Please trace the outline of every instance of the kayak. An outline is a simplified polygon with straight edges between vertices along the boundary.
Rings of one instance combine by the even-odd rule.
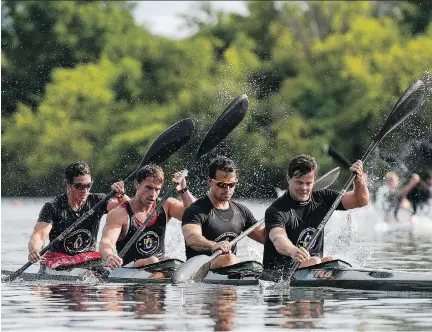
[[[353,268],[350,264],[341,260],[336,260],[329,262],[323,263],[310,267],[297,269],[288,287],[321,288],[334,288],[358,290],[379,291],[426,292],[432,292],[432,274],[386,270]],[[254,261],[246,261],[227,267],[210,270],[203,283],[230,285],[258,285],[260,280],[276,282],[284,281],[284,276],[278,271],[264,271],[261,263]],[[124,267],[113,270],[105,281],[109,283],[136,283],[145,284],[150,283],[167,284],[171,283],[171,274],[184,263],[180,260],[171,259],[138,268]],[[21,275],[19,279],[27,281],[48,280],[83,282],[92,280],[88,278],[98,278],[102,270],[102,266],[97,266],[91,269],[77,268],[57,271],[46,268],[42,271],[35,273],[28,272]],[[8,275],[13,271],[2,271],[2,275]]]
[[[173,271],[183,264],[183,261],[175,259],[170,259],[138,268],[132,267],[123,267],[112,270],[109,275],[104,281],[111,283],[170,283],[170,277]],[[23,273],[16,279],[27,281],[50,280],[56,281],[81,282],[92,280],[98,281],[105,274],[107,270],[103,265],[103,261],[96,261],[89,264],[82,264],[76,267],[58,269],[54,270],[42,265],[39,270]],[[12,271],[1,270],[1,274],[6,276],[13,273]]]
[[[374,291],[391,291],[414,292],[432,292],[432,274],[424,273],[406,272],[380,269],[354,268],[347,262],[340,260],[335,260],[329,262],[318,264],[311,267],[301,268],[296,271],[290,283],[291,287],[314,287],[335,288]],[[260,280],[267,280],[277,282],[283,280],[283,275],[270,271],[264,271],[260,276]]]
[[[171,276],[173,272],[181,266],[184,262],[177,259],[171,259],[137,268],[133,267],[123,267],[112,270],[109,275],[104,281],[110,283],[171,283]],[[76,282],[97,281],[106,271],[101,262],[94,263],[78,267],[53,270],[44,266],[38,270],[22,273],[16,280],[31,281],[46,280]],[[249,285],[258,283],[258,278],[262,270],[262,264],[255,261],[246,261],[228,267],[211,270],[204,282],[209,283],[236,285]],[[2,276],[10,275],[14,271],[1,270]]]
[[[264,270],[260,263],[253,261],[244,262],[225,268],[210,271],[203,282],[208,283],[216,283],[238,285],[252,285],[257,284],[261,281],[282,282],[286,282],[288,287],[317,288],[332,288],[373,291],[428,292],[432,292],[432,274],[396,271],[390,270],[353,268],[350,264],[342,260],[334,260],[329,262],[318,264],[310,267],[300,268],[294,273],[293,277],[288,286],[288,281],[284,279],[284,275],[279,271],[272,271]]]

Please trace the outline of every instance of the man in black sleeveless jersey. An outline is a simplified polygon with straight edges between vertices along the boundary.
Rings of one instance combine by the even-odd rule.
[[[105,198],[106,194],[98,194],[90,193],[92,181],[90,169],[87,163],[82,161],[70,164],[65,171],[66,193],[56,196],[52,201],[45,203],[40,212],[39,217],[28,245],[29,253],[28,258],[30,262],[34,263],[41,260],[40,252],[43,246],[45,239],[49,236],[50,241],[54,240],[68,227],[84,214]],[[124,183],[121,181],[113,184],[111,188],[116,194],[117,199],[110,200],[73,231],[61,242],[54,246],[50,252],[64,254],[71,256],[87,252],[94,252],[96,249],[96,243],[99,226],[101,218],[105,213],[124,201],[129,199],[124,193]]]
[[[211,268],[225,267],[237,263],[239,259],[235,256],[236,248],[231,248],[229,242],[257,222],[248,208],[241,204],[231,200],[236,185],[238,180],[237,177],[236,166],[232,160],[223,156],[219,156],[210,162],[208,177],[209,191],[207,195],[199,199],[185,210],[182,221],[182,229],[186,244],[186,255],[188,259],[197,255],[210,255],[215,251],[220,249],[224,253],[216,258],[211,264]],[[265,238],[265,231],[264,224],[256,228],[249,236],[258,242],[263,243]]]
[[[265,269],[274,270],[284,270],[290,267],[290,263],[294,260],[301,262],[300,267],[304,267],[331,260],[331,256],[322,258],[323,254],[323,232],[319,235],[309,254],[305,248],[313,236],[317,228],[340,193],[328,189],[312,191],[317,174],[317,165],[315,159],[308,155],[300,155],[293,158],[290,162],[287,175],[288,189],[286,193],[275,201],[271,205],[266,211],[265,220],[267,235],[265,240],[263,261]],[[349,170],[357,174],[354,183],[354,191],[345,193],[337,210],[347,210],[367,205],[369,200],[369,192],[363,176],[363,167],[361,161],[356,161]]]
[[[154,164],[150,164],[143,167],[138,171],[135,181],[136,194],[134,198],[119,206],[108,214],[100,243],[100,251],[102,258],[106,260],[106,265],[111,268],[114,269],[127,264],[133,261],[135,267],[151,264],[166,259],[165,254],[165,237],[166,225],[172,217],[181,220],[185,208],[195,201],[195,197],[190,193],[186,184],[186,180],[183,178],[176,188],[183,202],[170,198],[164,203],[162,208],[149,223],[138,239],[129,250],[123,258],[120,257],[114,253],[114,246],[118,253],[123,249],[149,215],[152,213],[156,206],[158,197],[164,182],[164,174],[162,169],[158,166]],[[176,173],[173,181],[177,183],[181,173]]]

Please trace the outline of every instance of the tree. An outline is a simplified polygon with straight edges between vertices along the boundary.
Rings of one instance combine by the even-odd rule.
[[[7,61],[2,66],[2,114],[10,114],[15,111],[18,102],[24,103],[34,110],[40,102],[43,95],[46,83],[50,81],[51,72],[55,67],[72,68],[77,64],[94,62],[98,60],[108,40],[128,34],[128,30],[134,27],[130,4],[121,2],[95,1],[86,2],[80,1],[3,1],[2,6],[2,58]]]

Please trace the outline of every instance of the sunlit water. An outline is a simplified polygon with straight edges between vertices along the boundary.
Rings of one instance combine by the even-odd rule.
[[[293,289],[275,290],[267,284],[255,286],[171,285],[101,284],[82,283],[78,284],[61,284],[47,281],[34,283],[18,281],[8,284],[2,283],[1,329],[5,331],[17,330],[26,331],[105,331],[122,330],[135,331],[180,330],[208,331],[217,330],[246,330],[251,331],[292,329],[365,330],[432,330],[432,295],[401,292],[386,293],[324,289]],[[420,216],[412,224],[402,210],[400,224],[385,224],[371,207],[349,212],[336,212],[326,227],[326,253],[348,261],[355,266],[386,268],[432,273],[432,218],[427,214]],[[2,269],[15,270],[26,262],[28,240],[39,211],[45,199],[16,201],[2,198],[1,228]],[[174,220],[168,225],[168,251],[171,256],[184,259],[184,246],[178,221]],[[262,259],[262,245],[247,239],[238,248],[242,259]],[[257,218],[263,217],[268,201],[244,201]]]

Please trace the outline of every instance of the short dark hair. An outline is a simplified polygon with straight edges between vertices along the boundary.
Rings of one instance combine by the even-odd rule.
[[[69,183],[73,183],[73,179],[78,176],[91,175],[90,168],[88,164],[84,161],[78,161],[67,166],[65,170],[65,178],[68,184]]]
[[[315,158],[309,155],[302,154],[292,158],[289,164],[288,169],[287,175],[289,178],[301,176],[311,172],[314,171],[316,177],[318,167]]]
[[[164,182],[164,173],[161,167],[155,164],[151,163],[146,165],[141,168],[140,168],[135,177],[135,180],[139,183],[140,183],[145,180],[149,177],[153,177],[158,180],[162,183]]]
[[[211,163],[210,164],[208,170],[208,175],[211,179],[215,179],[217,170],[218,170],[229,173],[236,172],[237,170],[236,166],[234,162],[234,161],[227,157],[220,155],[217,156],[209,162]]]

